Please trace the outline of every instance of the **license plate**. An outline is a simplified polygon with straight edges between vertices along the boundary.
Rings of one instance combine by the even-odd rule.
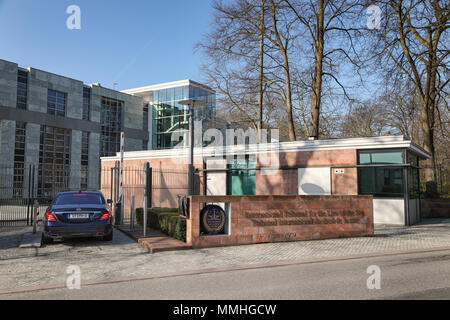
[[[69,214],[68,218],[71,219],[89,219],[89,214]]]

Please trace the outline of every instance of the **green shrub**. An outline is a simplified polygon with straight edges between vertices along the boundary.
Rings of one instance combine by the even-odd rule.
[[[164,233],[172,237],[185,242],[186,240],[186,220],[179,216],[177,209],[169,208],[153,208],[148,210],[147,222],[147,226],[154,229],[160,230]],[[136,208],[136,220],[139,225],[143,225],[143,208]]]

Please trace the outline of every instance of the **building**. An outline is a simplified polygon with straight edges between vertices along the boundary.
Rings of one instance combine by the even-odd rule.
[[[410,225],[420,221],[420,203],[418,161],[430,157],[423,149],[401,135],[381,137],[281,142],[275,152],[271,144],[227,146],[222,154],[223,148],[208,147],[204,148],[195,148],[195,167],[201,172],[196,177],[196,194],[207,195],[373,195],[373,203],[374,223],[381,224]],[[155,171],[154,175],[162,175],[154,181],[171,181],[169,169],[188,167],[182,159],[187,157],[187,149],[179,149],[176,153],[171,150],[161,150],[126,152],[124,158],[124,167],[141,168],[147,161]],[[152,193],[153,206],[174,207],[178,206],[177,195],[186,194],[188,190],[175,181],[173,188],[167,185],[163,187],[156,186]],[[111,168],[118,159],[118,156],[102,158],[102,168]],[[352,204],[348,203],[349,209]]]
[[[194,111],[194,121],[204,121],[205,128],[207,123],[215,119],[215,91],[206,86],[191,80],[183,80],[181,81],[172,82],[132,89],[121,91],[125,93],[140,97],[143,99],[145,106],[144,111],[148,116],[148,123],[147,128],[151,137],[148,141],[145,149],[152,150],[168,149],[173,147],[178,141],[172,141],[172,135],[174,132],[185,133],[188,129],[188,121],[189,111],[187,106],[178,104],[181,100],[192,99],[203,101],[203,106]]]
[[[168,148],[170,144],[167,133],[172,131],[186,129],[186,112],[176,101],[190,97],[203,99],[208,107],[205,117],[213,119],[215,111],[215,96],[212,90],[202,85],[189,80],[121,92],[103,87],[99,84],[85,84],[81,81],[32,68],[25,69],[12,62],[0,60],[0,183],[1,197],[21,197],[28,194],[31,188],[37,197],[48,197],[63,189],[99,189],[100,173],[100,157],[113,156],[120,150],[120,133],[125,132],[125,151]],[[32,178],[28,169],[30,165],[34,165],[36,170],[35,177]],[[197,111],[197,117],[202,118],[201,111]]]

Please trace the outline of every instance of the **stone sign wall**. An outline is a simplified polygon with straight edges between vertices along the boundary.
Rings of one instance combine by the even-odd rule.
[[[190,217],[187,221],[187,243],[194,247],[204,247],[286,241],[319,239],[373,235],[373,211],[372,196],[331,196],[190,196]],[[228,234],[218,235],[200,234],[200,212],[204,205],[212,203],[229,203],[229,209],[227,213]]]

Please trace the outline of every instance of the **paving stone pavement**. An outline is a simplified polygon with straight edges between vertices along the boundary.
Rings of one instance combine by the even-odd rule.
[[[399,227],[379,226],[375,228],[375,237],[350,238],[262,244],[239,246],[165,252],[149,254],[135,242],[120,231],[114,230],[114,240],[109,242],[93,239],[80,239],[61,242],[37,248],[18,248],[20,242],[24,233],[31,229],[22,227],[0,228],[0,289],[15,288],[53,284],[65,283],[68,275],[66,271],[68,266],[75,265],[80,267],[82,280],[93,280],[183,272],[215,268],[242,267],[265,264],[274,264],[286,262],[369,254],[388,253],[418,249],[428,249],[450,247],[450,219],[429,221],[412,227]]]

